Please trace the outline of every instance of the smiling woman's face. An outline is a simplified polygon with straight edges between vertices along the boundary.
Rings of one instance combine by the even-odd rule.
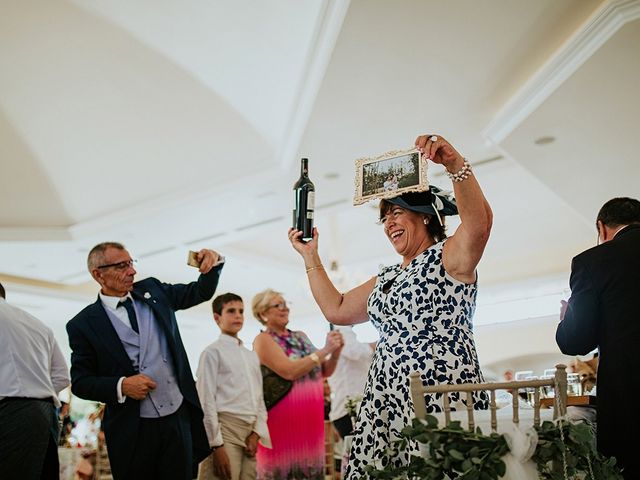
[[[280,294],[272,298],[267,308],[262,315],[267,327],[277,330],[284,329],[289,321],[289,308],[285,300]]]
[[[382,217],[380,221],[384,227],[384,231],[397,253],[401,255],[405,258],[411,258],[420,253],[428,246],[432,243],[425,224],[425,216],[398,206],[391,205]]]

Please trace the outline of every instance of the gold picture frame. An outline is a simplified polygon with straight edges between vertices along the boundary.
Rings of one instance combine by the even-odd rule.
[[[359,205],[371,200],[395,197],[406,192],[416,192],[428,190],[429,186],[426,173],[427,169],[427,162],[423,159],[417,149],[390,151],[376,157],[356,159],[355,164],[356,173],[355,178],[355,193],[353,204]]]

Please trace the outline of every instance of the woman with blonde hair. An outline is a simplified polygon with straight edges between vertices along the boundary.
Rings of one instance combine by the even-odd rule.
[[[268,289],[254,296],[252,303],[253,316],[266,328],[254,340],[254,349],[262,364],[284,378],[293,381],[292,389],[268,411],[268,426],[272,443],[272,449],[257,447],[258,479],[263,480],[299,479],[324,480],[324,409],[323,378],[332,375],[343,345],[342,337],[339,332],[329,332],[323,349],[316,349],[304,332],[288,330],[289,308],[281,293]]]

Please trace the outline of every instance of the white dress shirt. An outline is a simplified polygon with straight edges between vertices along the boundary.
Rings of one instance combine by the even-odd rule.
[[[373,350],[370,344],[359,342],[351,327],[336,327],[343,334],[344,344],[334,372],[328,379],[332,394],[331,407],[329,418],[332,422],[348,414],[345,405],[347,398],[362,397],[364,390],[369,368],[372,360]]]
[[[118,308],[118,304],[122,301],[123,302],[129,297],[133,303],[133,299],[130,293],[128,293],[123,297],[119,297],[109,296],[104,294],[100,291],[99,296],[101,301],[104,308],[112,314],[128,327],[131,328],[131,325],[126,307]],[[135,301],[134,303],[134,310],[135,308]]]
[[[5,299],[0,296],[0,399],[7,397],[21,397],[39,399],[52,398],[57,407],[61,406],[57,394],[71,384],[67,365],[53,334],[52,330],[39,320],[28,313],[7,303]]]
[[[210,446],[218,446],[224,444],[218,420],[218,412],[225,412],[254,425],[253,430],[260,438],[260,443],[264,446],[270,448],[271,442],[267,425],[267,413],[263,398],[262,377],[259,360],[257,354],[243,346],[241,340],[222,333],[219,339],[205,348],[200,357],[197,373],[196,387],[204,413],[204,422]]]

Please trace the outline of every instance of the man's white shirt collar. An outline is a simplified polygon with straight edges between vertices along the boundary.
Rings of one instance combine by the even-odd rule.
[[[104,305],[108,307],[113,310],[117,309],[119,303],[129,298],[133,301],[131,294],[129,293],[123,297],[108,296],[100,292],[99,297]]]

